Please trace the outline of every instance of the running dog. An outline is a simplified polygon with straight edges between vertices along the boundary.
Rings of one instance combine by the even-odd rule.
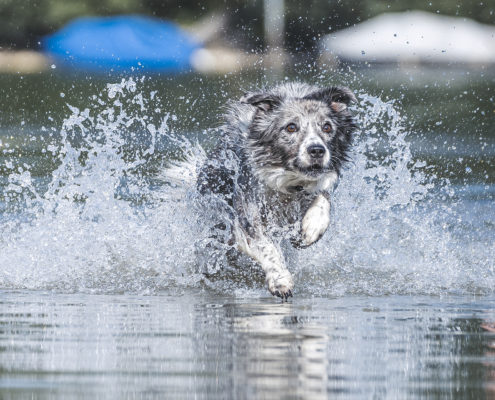
[[[291,296],[294,284],[293,279],[287,268],[279,243],[284,238],[289,238],[294,246],[301,247],[310,246],[322,237],[330,224],[330,196],[339,178],[343,163],[347,161],[353,133],[357,126],[348,108],[349,104],[356,101],[354,94],[347,88],[331,87],[321,88],[301,83],[287,83],[267,90],[247,93],[239,100],[228,104],[219,144],[202,165],[197,176],[197,187],[202,194],[209,194],[221,198],[231,211],[233,226],[233,235],[237,248],[259,263],[265,273],[267,286],[271,294],[286,299]]]

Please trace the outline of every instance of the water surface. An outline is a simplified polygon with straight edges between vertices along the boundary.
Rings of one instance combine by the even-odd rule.
[[[150,296],[66,295],[40,292],[4,291],[1,295],[0,365],[2,398],[98,398],[296,398],[307,399],[330,398],[492,398],[495,394],[495,333],[486,329],[495,326],[494,298],[456,297],[441,298],[417,296],[318,298],[298,297],[287,304],[265,297],[220,296],[201,293],[180,295],[166,294]]]
[[[207,77],[196,75],[144,78],[67,78],[53,73],[33,76],[0,76],[0,85],[5,91],[0,119],[0,398],[422,398],[494,398],[495,179],[495,121],[493,110],[493,74],[483,70],[371,70],[301,73],[286,78],[305,79],[321,85],[343,83],[355,89],[360,103],[354,108],[360,127],[350,162],[333,197],[332,223],[323,240],[301,252],[282,244],[297,287],[289,304],[268,296],[258,267],[245,258],[232,265],[226,256],[232,248],[213,245],[207,216],[197,212],[199,199],[193,188],[166,185],[156,176],[166,164],[187,157],[198,161],[215,142],[221,104],[250,87],[271,81],[262,74]],[[206,278],[204,267],[215,279]]]

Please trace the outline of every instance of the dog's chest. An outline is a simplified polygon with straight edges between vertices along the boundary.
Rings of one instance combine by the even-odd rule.
[[[261,214],[264,225],[270,230],[289,231],[294,229],[298,229],[302,216],[309,206],[310,202],[308,195],[304,193],[286,194],[278,192],[269,189],[264,193],[261,209]]]
[[[254,173],[262,184],[274,192],[289,195],[296,195],[300,192],[315,193],[322,191],[332,191],[338,180],[338,174],[334,171],[329,172],[318,177],[312,178],[293,171],[289,171],[284,168],[278,167],[263,167],[261,168],[255,168]]]

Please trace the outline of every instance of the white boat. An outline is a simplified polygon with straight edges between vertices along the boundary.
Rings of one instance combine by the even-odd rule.
[[[451,63],[490,64],[495,63],[495,27],[479,23],[471,19],[441,15],[422,11],[409,11],[411,12],[391,13],[383,14],[351,27],[326,35],[321,42],[323,55],[330,55],[342,60],[385,63],[393,62],[416,63],[422,62],[431,63]]]

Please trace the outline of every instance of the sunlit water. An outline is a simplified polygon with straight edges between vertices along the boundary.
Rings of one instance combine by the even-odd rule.
[[[493,297],[480,299],[468,298],[374,297],[311,298],[298,296],[292,303],[280,303],[264,298],[189,293],[182,296],[65,295],[40,292],[2,292],[0,323],[2,327],[0,361],[2,368],[0,387],[3,399],[36,398],[72,398],[85,396],[89,398],[196,398],[200,399],[297,398],[309,399],[338,398],[454,398],[491,399],[495,394],[495,335],[483,328],[486,323],[494,320]]]
[[[192,124],[189,132],[178,132],[172,127],[181,117],[164,108],[157,93],[143,90],[146,81],[134,78],[110,84],[92,95],[83,109],[68,104],[63,126],[44,126],[17,146],[15,137],[1,136],[3,182],[0,200],[0,264],[1,312],[0,389],[5,396],[71,397],[80,394],[121,398],[125,392],[141,397],[167,393],[173,397],[270,398],[273,391],[279,396],[311,398],[355,396],[369,398],[419,397],[425,394],[489,398],[493,385],[493,295],[495,284],[495,191],[491,182],[494,140],[479,134],[474,140],[486,181],[455,181],[441,161],[448,151],[437,138],[410,138],[410,124],[398,104],[358,91],[359,104],[355,109],[360,126],[351,160],[333,197],[332,223],[325,237],[307,250],[284,249],[296,283],[292,304],[282,304],[268,296],[257,267],[245,258],[235,265],[228,264],[228,246],[211,246],[211,228],[193,183],[170,185],[159,178],[161,170],[173,160],[188,158],[199,163],[219,132]],[[459,143],[458,164],[477,154],[461,153],[469,144]],[[35,143],[38,158],[26,157],[31,142]],[[424,159],[413,154],[415,146],[423,151]],[[204,268],[217,278],[207,279]],[[428,159],[440,155],[432,165]],[[473,168],[466,163],[464,173]]]

